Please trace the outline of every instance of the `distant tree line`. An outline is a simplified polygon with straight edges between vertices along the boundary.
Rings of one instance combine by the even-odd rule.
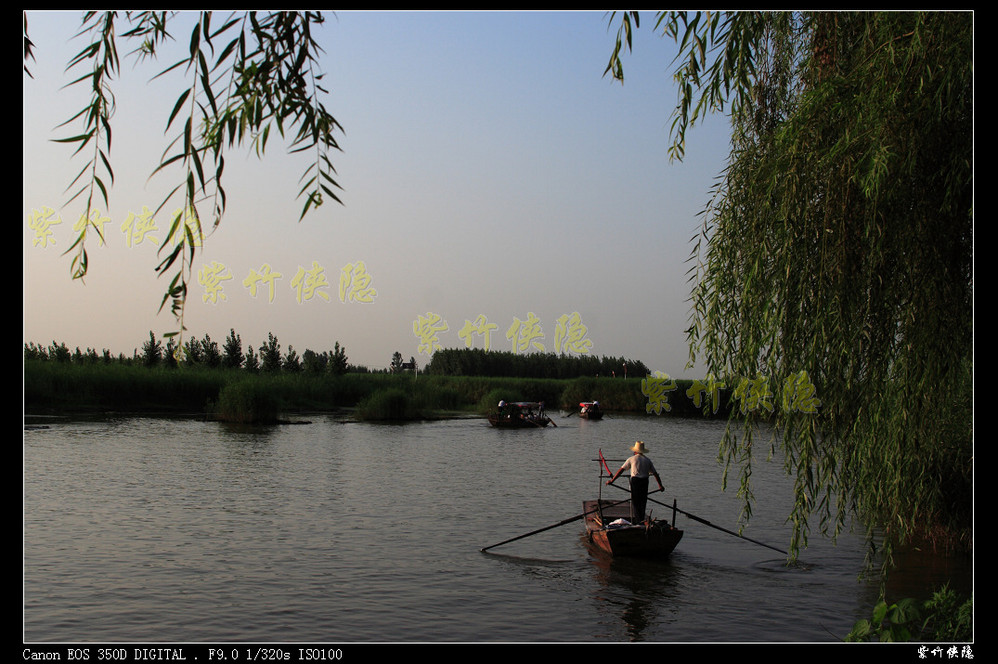
[[[650,373],[644,363],[626,358],[589,355],[571,355],[548,353],[535,353],[519,354],[508,351],[488,351],[481,349],[442,349],[436,351],[423,372],[431,375],[510,377],[550,379],[571,379],[584,376],[621,377],[644,377]]]
[[[255,350],[251,344],[244,351],[240,336],[232,329],[221,346],[206,333],[202,339],[192,338],[185,342],[179,352],[172,336],[164,343],[151,332],[147,341],[129,357],[121,353],[114,357],[106,348],[99,354],[91,347],[82,352],[78,346],[73,352],[63,343],[52,342],[48,347],[30,342],[24,345],[24,359],[83,364],[109,364],[114,363],[152,367],[178,368],[182,366],[211,368],[241,369],[255,373],[299,373],[322,374],[367,373],[368,368],[350,365],[344,348],[336,341],[332,350],[319,352],[307,349],[300,355],[290,344],[283,353],[280,343],[272,333],[268,333],[268,339]]]
[[[336,341],[332,350],[319,352],[307,349],[299,355],[291,344],[284,351],[274,333],[268,333],[268,339],[256,348],[251,345],[245,347],[239,335],[232,329],[221,345],[207,334],[200,338],[189,338],[179,351],[172,336],[164,342],[150,332],[147,340],[130,357],[123,354],[113,355],[106,349],[99,353],[93,348],[70,350],[65,343],[52,342],[48,347],[32,342],[24,343],[24,359],[81,364],[118,364],[164,368],[194,367],[244,370],[253,373],[301,373],[312,374],[379,373],[364,367],[349,364],[345,349]],[[414,357],[405,362],[397,350],[393,355],[387,373],[410,371],[441,376],[476,376],[556,379],[572,379],[580,377],[644,377],[650,373],[645,363],[620,357],[539,353],[518,354],[508,351],[487,351],[479,349],[442,349],[435,352],[430,362],[420,369]]]

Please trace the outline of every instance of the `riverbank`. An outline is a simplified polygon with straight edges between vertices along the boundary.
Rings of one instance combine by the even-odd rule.
[[[443,411],[484,415],[501,400],[512,401],[525,400],[545,402],[549,408],[573,412],[581,401],[598,400],[607,412],[645,413],[649,398],[642,389],[643,378],[582,377],[571,379],[549,379],[373,373],[350,373],[338,375],[300,373],[253,373],[231,369],[144,367],[111,363],[82,365],[47,361],[25,360],[24,365],[24,412],[39,415],[112,412],[166,414],[189,413],[220,416],[239,421],[274,418],[293,413],[353,409],[357,418],[394,420],[425,419]],[[667,413],[674,416],[704,416],[685,394],[694,381],[675,379]],[[723,406],[718,416],[727,416]]]

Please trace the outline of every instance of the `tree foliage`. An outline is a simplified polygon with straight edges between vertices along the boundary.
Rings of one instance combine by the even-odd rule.
[[[250,344],[244,354],[240,335],[231,329],[222,347],[207,334],[201,339],[192,338],[185,342],[182,354],[175,352],[175,338],[168,339],[165,346],[151,330],[147,339],[131,358],[121,355],[114,359],[106,348],[100,356],[95,349],[70,351],[65,343],[53,343],[47,347],[32,342],[24,343],[23,358],[25,362],[44,361],[79,364],[97,363],[140,364],[146,367],[175,369],[181,366],[193,369],[221,369],[255,374],[261,371],[274,374],[307,372],[312,375],[341,376],[348,373],[366,373],[368,368],[349,365],[345,348],[337,340],[332,351],[317,352],[307,348],[300,356],[290,345],[283,355],[277,337],[268,332],[268,339],[256,350]],[[182,357],[184,362],[178,362],[177,357]]]
[[[260,346],[259,350],[260,366],[262,371],[268,373],[275,373],[280,371],[283,362],[279,343],[277,339],[272,333],[268,333],[268,339],[266,343]]]
[[[585,355],[572,355],[548,353],[516,353],[509,351],[496,351],[473,348],[449,348],[437,350],[423,372],[432,375],[451,375],[561,379],[586,376],[621,377],[643,378],[650,372],[643,362],[620,357]]]
[[[153,367],[158,366],[162,358],[163,349],[161,342],[156,339],[154,333],[150,330],[150,337],[148,341],[144,343],[142,348],[143,364],[148,367]]]
[[[225,341],[223,348],[223,354],[222,365],[228,368],[238,368],[242,366],[245,358],[242,348],[242,344],[240,336],[235,333],[234,329],[230,328],[230,332]]]
[[[692,250],[691,355],[719,377],[767,376],[775,383],[804,370],[816,386],[822,404],[817,416],[780,408],[776,414],[778,437],[761,453],[753,437],[753,416],[741,430],[731,427],[720,448],[728,468],[741,468],[747,516],[751,513],[749,478],[754,457],[771,454],[778,439],[795,484],[793,551],[804,545],[814,516],[823,532],[835,535],[854,513],[866,519],[872,543],[876,528],[888,548],[916,536],[939,535],[944,542],[970,545],[972,537],[973,131],[973,15],[965,12],[772,12],[702,13],[671,12],[659,14],[656,27],[680,45],[675,76],[680,90],[673,125],[673,157],[684,156],[687,129],[707,112],[729,112],[733,128],[730,158],[703,213],[702,226]],[[625,14],[608,70],[622,80],[621,51],[637,15]]]
[[[845,638],[847,642],[877,641],[882,642],[926,641],[933,642],[971,642],[973,638],[973,598],[962,600],[947,584],[933,593],[932,598],[923,602],[909,597],[890,604],[882,600],[875,605],[871,618],[858,620]]]
[[[341,375],[346,373],[348,369],[348,358],[344,349],[337,340],[334,344],[334,348],[332,352],[325,354],[327,358],[327,364],[329,372],[334,375]]]
[[[201,11],[191,15],[195,17],[183,55],[157,72],[156,77],[178,76],[180,89],[164,131],[170,139],[154,175],[173,172],[174,183],[155,211],[171,210],[170,229],[160,248],[161,259],[155,270],[172,276],[160,309],[169,301],[180,328],[169,336],[183,335],[183,312],[193,260],[206,229],[219,225],[227,203],[223,177],[226,151],[236,146],[249,146],[262,156],[274,129],[289,142],[290,151],[304,155],[307,165],[300,180],[301,218],[327,198],[338,202],[335,170],[328,154],[339,147],[335,135],[342,128],[321,102],[324,92],[316,59],[321,50],[312,34],[325,20],[319,12],[240,12],[218,18],[213,11]],[[69,62],[67,70],[81,73],[69,83],[90,89],[90,102],[66,120],[63,126],[75,129],[59,141],[72,145],[85,163],[70,185],[70,200],[84,200],[79,233],[67,253],[72,252],[72,278],[83,279],[88,271],[87,237],[101,228],[90,220],[98,202],[108,207],[114,178],[111,155],[114,104],[113,83],[120,69],[119,42],[138,44],[130,53],[139,60],[158,57],[173,36],[168,30],[181,13],[160,11],[84,12],[78,36],[85,45]],[[24,15],[24,72],[30,77],[28,62],[35,57]]]

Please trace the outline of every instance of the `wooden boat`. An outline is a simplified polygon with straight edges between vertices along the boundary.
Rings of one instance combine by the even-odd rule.
[[[583,535],[590,550],[601,557],[665,558],[671,554],[683,536],[683,531],[664,520],[653,519],[648,511],[644,524],[633,524],[629,522],[631,508],[630,499],[612,501],[600,498],[584,501],[582,513],[555,523],[502,541],[480,549],[485,552],[496,547],[581,520],[585,523]],[[603,486],[603,467],[609,472],[609,467],[600,450],[599,456],[600,468],[600,486]],[[674,502],[672,517],[673,524],[679,511]]]
[[[498,411],[489,414],[488,421],[492,426],[502,428],[544,428],[549,424],[553,424],[552,420],[544,414],[543,403],[539,402],[502,402]]]
[[[643,524],[630,524],[630,501],[614,501],[600,499],[584,501],[583,505],[585,513],[585,536],[587,544],[593,552],[614,557],[664,558],[669,556],[678,544],[683,535],[683,531],[674,527],[667,520],[649,519]]]
[[[673,503],[672,522],[653,518],[650,512],[646,512],[644,521],[640,523],[631,523],[631,499],[613,501],[604,499],[599,495],[596,500],[583,501],[584,533],[588,548],[595,553],[617,557],[665,558],[671,554],[683,536],[683,531],[675,527],[677,508]],[[604,485],[604,478],[611,478],[613,474],[607,461],[600,450],[597,457],[600,493]],[[602,475],[605,468],[607,475]]]
[[[600,407],[598,402],[594,401],[590,402],[579,402],[580,410],[579,417],[591,420],[600,420],[603,416],[603,412]]]

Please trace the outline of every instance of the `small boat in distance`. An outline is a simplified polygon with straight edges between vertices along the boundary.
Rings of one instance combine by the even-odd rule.
[[[603,412],[601,409],[598,401],[592,401],[588,402],[579,402],[580,409],[579,416],[584,419],[595,420],[600,420],[603,416]]]
[[[543,428],[554,422],[544,413],[544,402],[509,402],[501,401],[497,411],[489,413],[488,420],[492,426],[502,428]]]

